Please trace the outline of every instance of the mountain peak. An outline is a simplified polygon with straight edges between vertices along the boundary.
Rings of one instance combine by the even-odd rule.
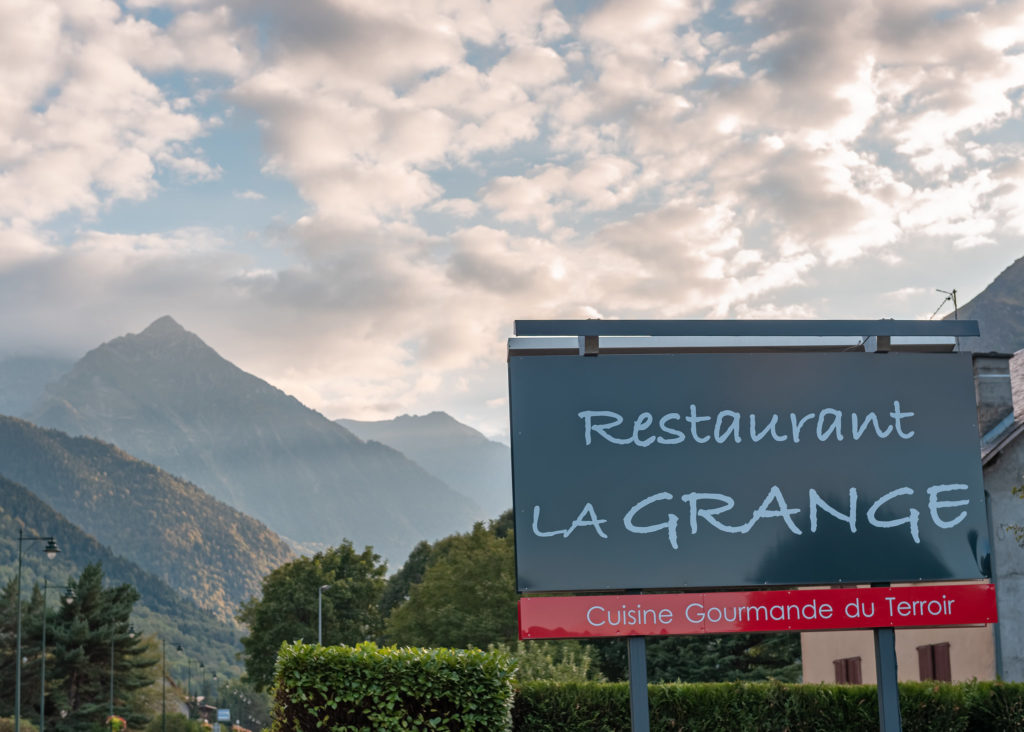
[[[279,533],[311,546],[324,546],[344,536],[357,545],[372,544],[378,552],[399,565],[419,539],[435,539],[470,525],[476,517],[468,500],[404,456],[382,445],[368,445],[270,384],[238,368],[168,316],[159,318],[141,333],[119,337],[90,351],[57,383],[52,385],[31,416],[37,424],[100,438],[193,483],[236,508],[266,522]],[[312,518],[302,507],[316,503]]]
[[[121,351],[135,352],[139,349],[153,357],[166,358],[169,353],[188,354],[191,358],[201,353],[209,357],[220,357],[200,337],[184,328],[171,315],[164,315],[153,322],[141,332],[137,334],[130,334],[115,339],[108,344]]]
[[[140,335],[161,338],[180,335],[188,332],[169,315],[164,315],[156,320],[140,333]]]

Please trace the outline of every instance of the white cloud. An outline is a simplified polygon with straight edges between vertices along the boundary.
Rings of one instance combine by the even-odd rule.
[[[478,203],[472,199],[464,198],[446,198],[438,201],[430,206],[430,210],[441,213],[448,213],[461,218],[469,218],[477,214],[480,208]]]
[[[7,0],[0,13],[0,302],[31,301],[38,331],[60,310],[85,333],[89,319],[109,324],[97,341],[146,325],[138,320],[170,312],[240,363],[336,415],[385,417],[420,405],[455,410],[446,399],[488,421],[501,406],[503,339],[516,317],[859,317],[862,309],[929,311],[929,277],[941,279],[943,263],[1004,254],[1024,231],[1024,168],[1021,164],[1022,4],[753,0],[726,6],[686,0],[623,0],[563,7],[547,0],[512,3],[454,0],[326,0],[227,4],[214,0]],[[119,200],[157,199],[201,180],[215,194],[158,231],[127,234],[114,225]],[[219,208],[277,212],[273,230],[253,231],[241,214],[222,229],[217,195],[261,202]],[[236,133],[254,118],[262,148],[232,149],[251,142]],[[305,205],[278,198],[289,183]],[[56,336],[91,346],[69,327]],[[0,338],[29,337],[8,323]]]
[[[156,190],[156,162],[203,180],[214,174],[213,167],[194,154],[181,154],[177,144],[195,139],[202,131],[201,121],[180,107],[137,68],[143,48],[159,54],[152,41],[160,34],[153,25],[123,15],[115,4],[98,0],[69,3],[41,0],[20,8],[9,4],[4,7],[21,15],[17,22],[0,22],[4,39],[0,46],[16,54],[31,50],[25,57],[5,56],[0,59],[5,69],[17,70],[0,106],[0,220],[16,216],[40,223],[68,209],[94,214],[104,203],[121,198],[144,199]],[[174,44],[164,37],[157,46]]]
[[[59,250],[54,246],[42,240],[36,232],[23,221],[17,221],[8,227],[0,223],[0,278],[4,272],[26,264],[59,256]]]
[[[531,46],[524,46],[513,49],[495,65],[488,75],[493,82],[514,84],[524,89],[543,87],[566,76],[566,65],[557,52],[550,48]]]

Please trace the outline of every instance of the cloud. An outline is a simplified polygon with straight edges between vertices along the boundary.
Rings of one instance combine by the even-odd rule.
[[[7,271],[13,270],[30,263],[59,256],[59,249],[41,238],[39,234],[23,221],[17,221],[7,226],[0,224],[0,278]]]
[[[233,359],[335,415],[384,417],[422,407],[453,409],[447,398],[501,430],[502,343],[516,317],[798,317],[931,312],[932,279],[943,279],[942,262],[992,261],[1015,249],[1024,230],[1024,170],[1020,137],[1024,6],[1019,2],[964,6],[939,2],[750,0],[725,6],[686,0],[615,0],[593,5],[530,2],[317,0],[296,4],[265,0],[227,5],[213,0],[7,1],[0,10],[0,301],[34,303],[25,324],[0,327],[8,343],[50,330],[58,312],[70,323],[50,336],[86,347],[170,312]],[[205,196],[176,222],[140,226],[109,215],[123,201],[156,201],[202,183]],[[275,210],[274,228],[262,229],[225,211]],[[243,143],[240,120],[253,120],[262,148],[239,151]],[[287,185],[302,200],[284,205],[276,192]],[[240,172],[239,158],[260,172]]]
[[[39,223],[72,209],[92,216],[107,202],[119,199],[141,200],[156,192],[158,171],[165,167],[198,179],[209,179],[215,172],[209,164],[182,146],[196,139],[203,131],[203,121],[172,103],[167,95],[143,73],[144,59],[152,59],[177,46],[177,41],[148,23],[126,15],[113,3],[96,0],[67,4],[43,0],[23,5],[6,3],[7,22],[0,18],[4,68],[13,71],[0,110],[0,220],[16,217]],[[195,52],[196,63],[186,63],[189,53],[177,54],[177,62],[191,68],[211,68],[206,50]]]

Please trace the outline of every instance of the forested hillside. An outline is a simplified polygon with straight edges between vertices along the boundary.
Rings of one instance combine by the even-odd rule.
[[[231,622],[239,604],[259,592],[261,577],[295,556],[287,544],[262,524],[204,493],[200,488],[130,456],[112,445],[90,438],[73,438],[59,431],[42,429],[22,420],[0,416],[0,475],[23,485],[88,534],[188,596],[223,621]]]
[[[61,551],[54,559],[47,559],[41,550],[43,543],[28,541],[22,545],[22,577],[23,599],[27,600],[34,585],[42,586],[44,577],[51,586],[64,585],[70,577],[79,575],[87,564],[100,562],[109,583],[133,585],[141,595],[132,616],[138,630],[147,634],[156,634],[174,648],[180,643],[189,657],[202,659],[209,669],[237,676],[241,670],[236,656],[240,649],[238,628],[228,623],[220,621],[153,575],[102,545],[66,519],[21,485],[0,477],[0,585],[6,585],[16,573],[19,529],[27,536],[54,536]],[[184,659],[175,654],[167,660],[172,673],[180,677],[175,670]],[[58,592],[50,596],[51,606],[57,604]],[[112,545],[119,549],[124,548],[124,542],[118,541]],[[27,618],[26,623],[34,623],[33,619]]]

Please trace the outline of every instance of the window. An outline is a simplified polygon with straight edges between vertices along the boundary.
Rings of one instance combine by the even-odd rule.
[[[850,658],[838,659],[834,661],[835,677],[836,684],[862,684],[861,665],[861,657],[852,657]]]
[[[920,680],[952,681],[950,654],[950,643],[943,643],[927,645],[917,647],[920,673]]]

